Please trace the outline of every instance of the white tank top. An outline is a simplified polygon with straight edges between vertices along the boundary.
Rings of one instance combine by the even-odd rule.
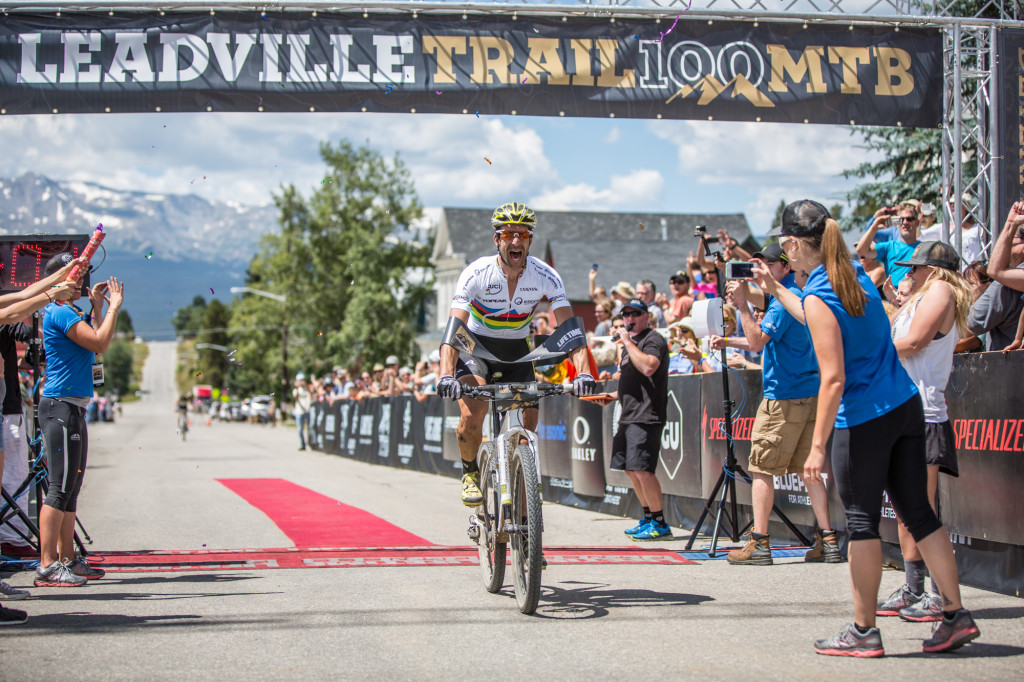
[[[958,340],[956,323],[943,338],[931,340],[920,352],[910,356],[900,356],[900,361],[918,388],[924,405],[925,422],[930,423],[941,423],[948,420],[945,391],[951,371],[955,347]],[[907,335],[921,298],[918,298],[912,307],[901,312],[892,323],[892,337],[894,341]]]

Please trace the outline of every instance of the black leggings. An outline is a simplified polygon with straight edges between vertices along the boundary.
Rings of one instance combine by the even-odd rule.
[[[942,527],[929,503],[927,491],[927,476],[925,456],[925,426],[921,398],[916,396],[884,415],[850,428],[835,430],[831,455],[834,476],[847,518],[850,540],[879,539],[879,526],[884,491],[888,492],[893,507],[916,541],[920,541]]]
[[[48,489],[44,504],[63,512],[76,512],[77,500],[81,488],[87,461],[88,440],[84,409],[58,399],[43,397],[40,402],[38,416],[47,458]]]

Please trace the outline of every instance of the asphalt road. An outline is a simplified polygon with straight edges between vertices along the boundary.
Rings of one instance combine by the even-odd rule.
[[[8,582],[32,590],[32,599],[9,604],[29,611],[29,622],[0,633],[0,680],[237,679],[487,679],[543,678],[573,680],[625,676],[655,679],[862,680],[867,676],[892,679],[1021,679],[1024,675],[1024,601],[967,587],[963,598],[980,623],[982,638],[952,655],[926,655],[919,651],[932,626],[885,619],[881,624],[887,657],[871,661],[815,656],[811,640],[832,634],[853,618],[847,565],[807,565],[799,557],[778,559],[773,567],[734,567],[699,553],[693,565],[552,564],[545,573],[541,605],[533,618],[519,614],[509,585],[497,596],[483,591],[477,566],[406,566],[237,570],[209,567],[184,571],[113,572],[81,589],[32,588],[30,571],[6,575]],[[467,511],[459,504],[456,480],[376,466],[313,452],[298,452],[294,428],[197,423],[184,443],[176,434],[173,385],[174,344],[153,344],[145,375],[146,397],[126,407],[118,423],[91,425],[88,475],[79,508],[96,552],[284,548],[294,543],[270,518],[217,479],[283,479],[379,517],[434,544],[466,547]],[[546,503],[545,546],[626,548],[625,520]],[[886,595],[902,582],[903,573],[885,572],[881,589]],[[657,546],[682,550],[680,540]]]

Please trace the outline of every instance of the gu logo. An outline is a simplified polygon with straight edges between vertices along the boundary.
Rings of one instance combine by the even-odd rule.
[[[683,417],[682,410],[674,393],[669,390],[666,414],[666,423],[662,433],[661,442],[661,452],[659,460],[670,480],[674,479],[683,460],[681,437]]]

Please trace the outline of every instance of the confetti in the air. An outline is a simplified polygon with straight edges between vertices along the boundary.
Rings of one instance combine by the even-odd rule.
[[[323,336],[323,332],[318,330],[317,335],[318,337]]]
[[[443,91],[435,91],[435,94],[439,95],[442,94]]]
[[[660,32],[660,37],[654,42],[661,43],[665,36],[672,32],[678,22],[681,12],[680,12],[671,26],[669,27],[668,31]],[[689,10],[692,5],[692,0],[690,0],[687,7],[683,11]]]
[[[214,290],[212,287],[210,288],[211,294],[215,294]]]
[[[388,86],[387,84],[386,94],[390,94],[393,90],[393,86],[389,84]]]
[[[639,229],[644,231],[645,227],[644,223],[639,223]]]
[[[197,372],[195,376],[197,377],[201,377],[202,375],[202,373],[201,372]]]
[[[521,83],[521,84],[525,84],[529,78],[525,77],[524,78]]]
[[[492,165],[492,163],[490,159],[486,157],[484,157],[488,164],[491,165]]]
[[[153,252],[151,251],[144,255],[147,260],[152,259],[153,255]]]
[[[475,115],[477,116],[475,117],[479,117],[480,113],[481,110],[477,110]]]

